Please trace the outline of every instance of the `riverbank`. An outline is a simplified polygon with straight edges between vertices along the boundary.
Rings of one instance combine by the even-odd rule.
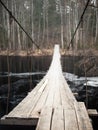
[[[16,50],[18,49],[14,50],[10,50],[6,49],[8,50],[0,50],[0,56],[8,56],[6,55],[13,56],[39,56],[52,55],[53,53],[53,49],[37,49],[31,50],[33,49],[21,50]],[[98,56],[98,50],[91,48],[93,49],[80,50],[82,49],[76,50],[68,49],[70,50],[66,49],[60,49],[61,56],[62,55],[67,56],[89,56],[87,55],[92,56]]]

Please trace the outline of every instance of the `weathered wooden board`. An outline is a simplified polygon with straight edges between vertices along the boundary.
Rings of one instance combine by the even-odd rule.
[[[40,118],[31,118],[33,119],[27,118],[29,119],[25,118],[6,118],[6,116],[2,117],[2,119],[0,120],[0,124],[7,125],[21,125],[26,126],[24,125],[36,126],[38,122],[38,119]]]
[[[64,121],[63,108],[61,107],[60,107],[53,109],[54,111],[53,112],[51,124],[51,130],[64,130]]]
[[[46,108],[47,107],[43,108],[40,116],[38,124],[36,130],[50,130],[51,126],[51,122],[52,112],[52,108],[51,107],[49,108],[50,107]]]
[[[74,104],[77,118],[79,129],[80,130],[93,130],[89,117],[84,104],[83,102],[78,102],[80,103],[76,103]]]
[[[88,115],[92,117],[98,117],[98,113],[96,109],[88,109]]]
[[[78,126],[76,113],[75,113],[74,109],[64,109],[64,119],[65,121],[64,122],[65,126],[65,130],[78,130]]]

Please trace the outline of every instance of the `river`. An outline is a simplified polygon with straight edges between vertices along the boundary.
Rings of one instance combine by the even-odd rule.
[[[1,60],[0,65],[0,117],[1,117],[6,114],[7,95],[8,91],[8,76],[9,78],[11,90],[10,90],[9,109],[9,113],[28,93],[28,92],[32,90],[36,85],[43,77],[46,73],[50,65],[52,57],[51,56],[45,57],[36,57],[38,58],[33,57],[33,59],[29,59],[32,57],[27,58],[23,57],[22,58],[18,57],[10,57],[9,61],[10,65],[10,71],[8,74],[7,57],[0,57]],[[73,93],[78,93],[78,95],[76,95],[76,99],[79,101],[87,102],[86,101],[88,97],[88,108],[95,109],[98,111],[98,77],[83,77],[79,71],[80,70],[75,71],[75,74],[73,74],[74,72],[74,66],[73,68],[74,63],[78,62],[80,58],[81,57],[74,57],[76,58],[70,57],[65,57],[67,58],[63,58],[62,63],[63,74],[69,85]],[[93,122],[94,130],[98,130],[98,122],[97,124],[98,119],[93,119]],[[87,97],[86,98],[86,93],[87,93]],[[30,70],[34,70],[33,72]],[[44,64],[44,68],[43,66]],[[86,91],[87,88],[87,92]]]

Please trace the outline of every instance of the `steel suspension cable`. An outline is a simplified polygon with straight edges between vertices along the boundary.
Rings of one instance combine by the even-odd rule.
[[[77,31],[83,19],[83,17],[87,9],[87,8],[89,5],[90,0],[88,0],[84,8],[83,12],[81,16],[78,24],[74,32],[70,42],[68,48],[69,49],[71,45],[73,49],[74,45],[73,47],[73,41]]]
[[[25,30],[15,17],[12,13],[2,1],[3,0],[0,0],[0,2],[7,12],[9,13],[10,17],[14,19],[14,20],[19,26],[27,36],[36,47],[41,50],[39,47],[33,40],[30,36]]]

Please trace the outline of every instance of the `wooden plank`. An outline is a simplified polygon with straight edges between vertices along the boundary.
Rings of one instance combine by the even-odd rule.
[[[31,102],[27,108],[27,110],[25,110],[25,113],[23,112],[23,116],[26,116],[28,118],[29,118],[31,113],[31,114],[33,109],[34,109],[35,106],[35,107],[39,99],[40,99],[41,96],[43,94],[43,92],[46,86],[47,86],[46,82],[44,82],[44,84],[41,86],[42,87],[42,89],[40,89],[41,91],[38,91],[33,99],[33,100],[30,99],[31,100]],[[37,113],[37,115],[40,113]],[[44,87],[43,86],[44,85]],[[45,84],[45,85],[44,84]],[[44,89],[43,89],[44,88]]]
[[[73,94],[76,98],[78,95],[77,91],[76,93],[73,93]]]
[[[78,124],[79,128],[79,130],[93,130],[90,120],[88,116],[88,114],[86,110],[85,106],[83,102],[78,102],[80,103],[76,103],[74,104],[77,117]]]
[[[43,108],[43,109],[40,116],[36,130],[50,130],[51,121],[52,113],[52,108]]]
[[[15,119],[17,118],[13,118],[7,119],[6,116],[2,118],[1,117],[0,124],[5,125],[25,125],[36,126],[38,122],[38,118],[27,119],[26,117],[26,119],[22,119],[21,117],[21,119],[19,118]]]
[[[53,103],[53,108],[55,108],[62,105],[61,100],[60,89],[61,85],[58,77],[57,75],[55,81],[56,79],[55,84],[56,88],[55,86],[54,98]]]
[[[48,79],[46,79],[44,83],[40,88],[38,91],[39,92],[43,92],[48,82]]]
[[[54,98],[55,88],[56,90],[55,85],[55,81],[54,76],[52,76],[52,80],[50,79],[48,79],[52,82],[50,83],[49,84],[50,88],[46,101],[45,106],[48,107],[52,107],[53,105]],[[50,75],[50,77],[51,77],[51,76]]]
[[[64,130],[64,122],[63,109],[62,107],[58,108],[55,108],[53,114],[51,128],[51,130]]]
[[[72,109],[73,107],[73,102],[71,102],[67,95],[64,87],[65,87],[63,83],[61,83],[60,89],[61,103],[64,109]]]
[[[49,86],[48,84],[47,86],[40,98],[37,103],[33,110],[31,112],[29,116],[30,117],[35,117],[36,115],[36,113],[40,113],[41,112],[41,108],[42,110],[45,105],[45,101],[46,103],[47,96],[49,92],[50,87]],[[48,82],[49,82],[49,81],[48,80]]]
[[[78,130],[78,128],[77,117],[74,109],[64,109],[64,120],[65,126],[65,130]]]
[[[68,85],[66,80],[65,80],[63,76],[62,77],[62,81],[64,85],[64,90],[65,88],[66,94],[67,96],[71,103],[72,102],[76,102],[76,100],[70,88],[69,89],[69,85]]]
[[[28,108],[29,104],[33,103],[34,98],[37,93],[37,92],[42,85],[44,84],[46,77],[46,76],[42,79],[44,80],[40,80],[42,81],[35,87],[36,88],[32,90],[34,91],[32,91],[28,94],[29,95],[25,97],[27,98],[24,98],[12,111],[5,117],[8,118],[12,118],[17,117],[21,118],[21,114],[22,115],[25,114]],[[40,85],[41,85],[41,86],[40,87]],[[22,113],[23,113],[24,114],[22,114]]]
[[[46,86],[46,82],[44,81],[42,85],[43,86],[38,87],[38,89],[36,89],[36,93],[34,90],[35,93],[30,92],[32,93],[28,94],[30,95],[25,98],[26,101],[24,103],[23,101],[21,105],[21,102],[9,115],[5,118],[16,118],[14,117],[19,118],[28,118],[32,110],[36,104],[40,97],[42,93],[42,92],[45,90],[40,88],[45,88]],[[39,115],[39,113],[36,113],[36,117],[40,116]],[[39,91],[42,90],[43,90],[43,91]]]
[[[92,117],[97,117],[98,115],[98,113],[96,109],[88,109],[88,115]]]

